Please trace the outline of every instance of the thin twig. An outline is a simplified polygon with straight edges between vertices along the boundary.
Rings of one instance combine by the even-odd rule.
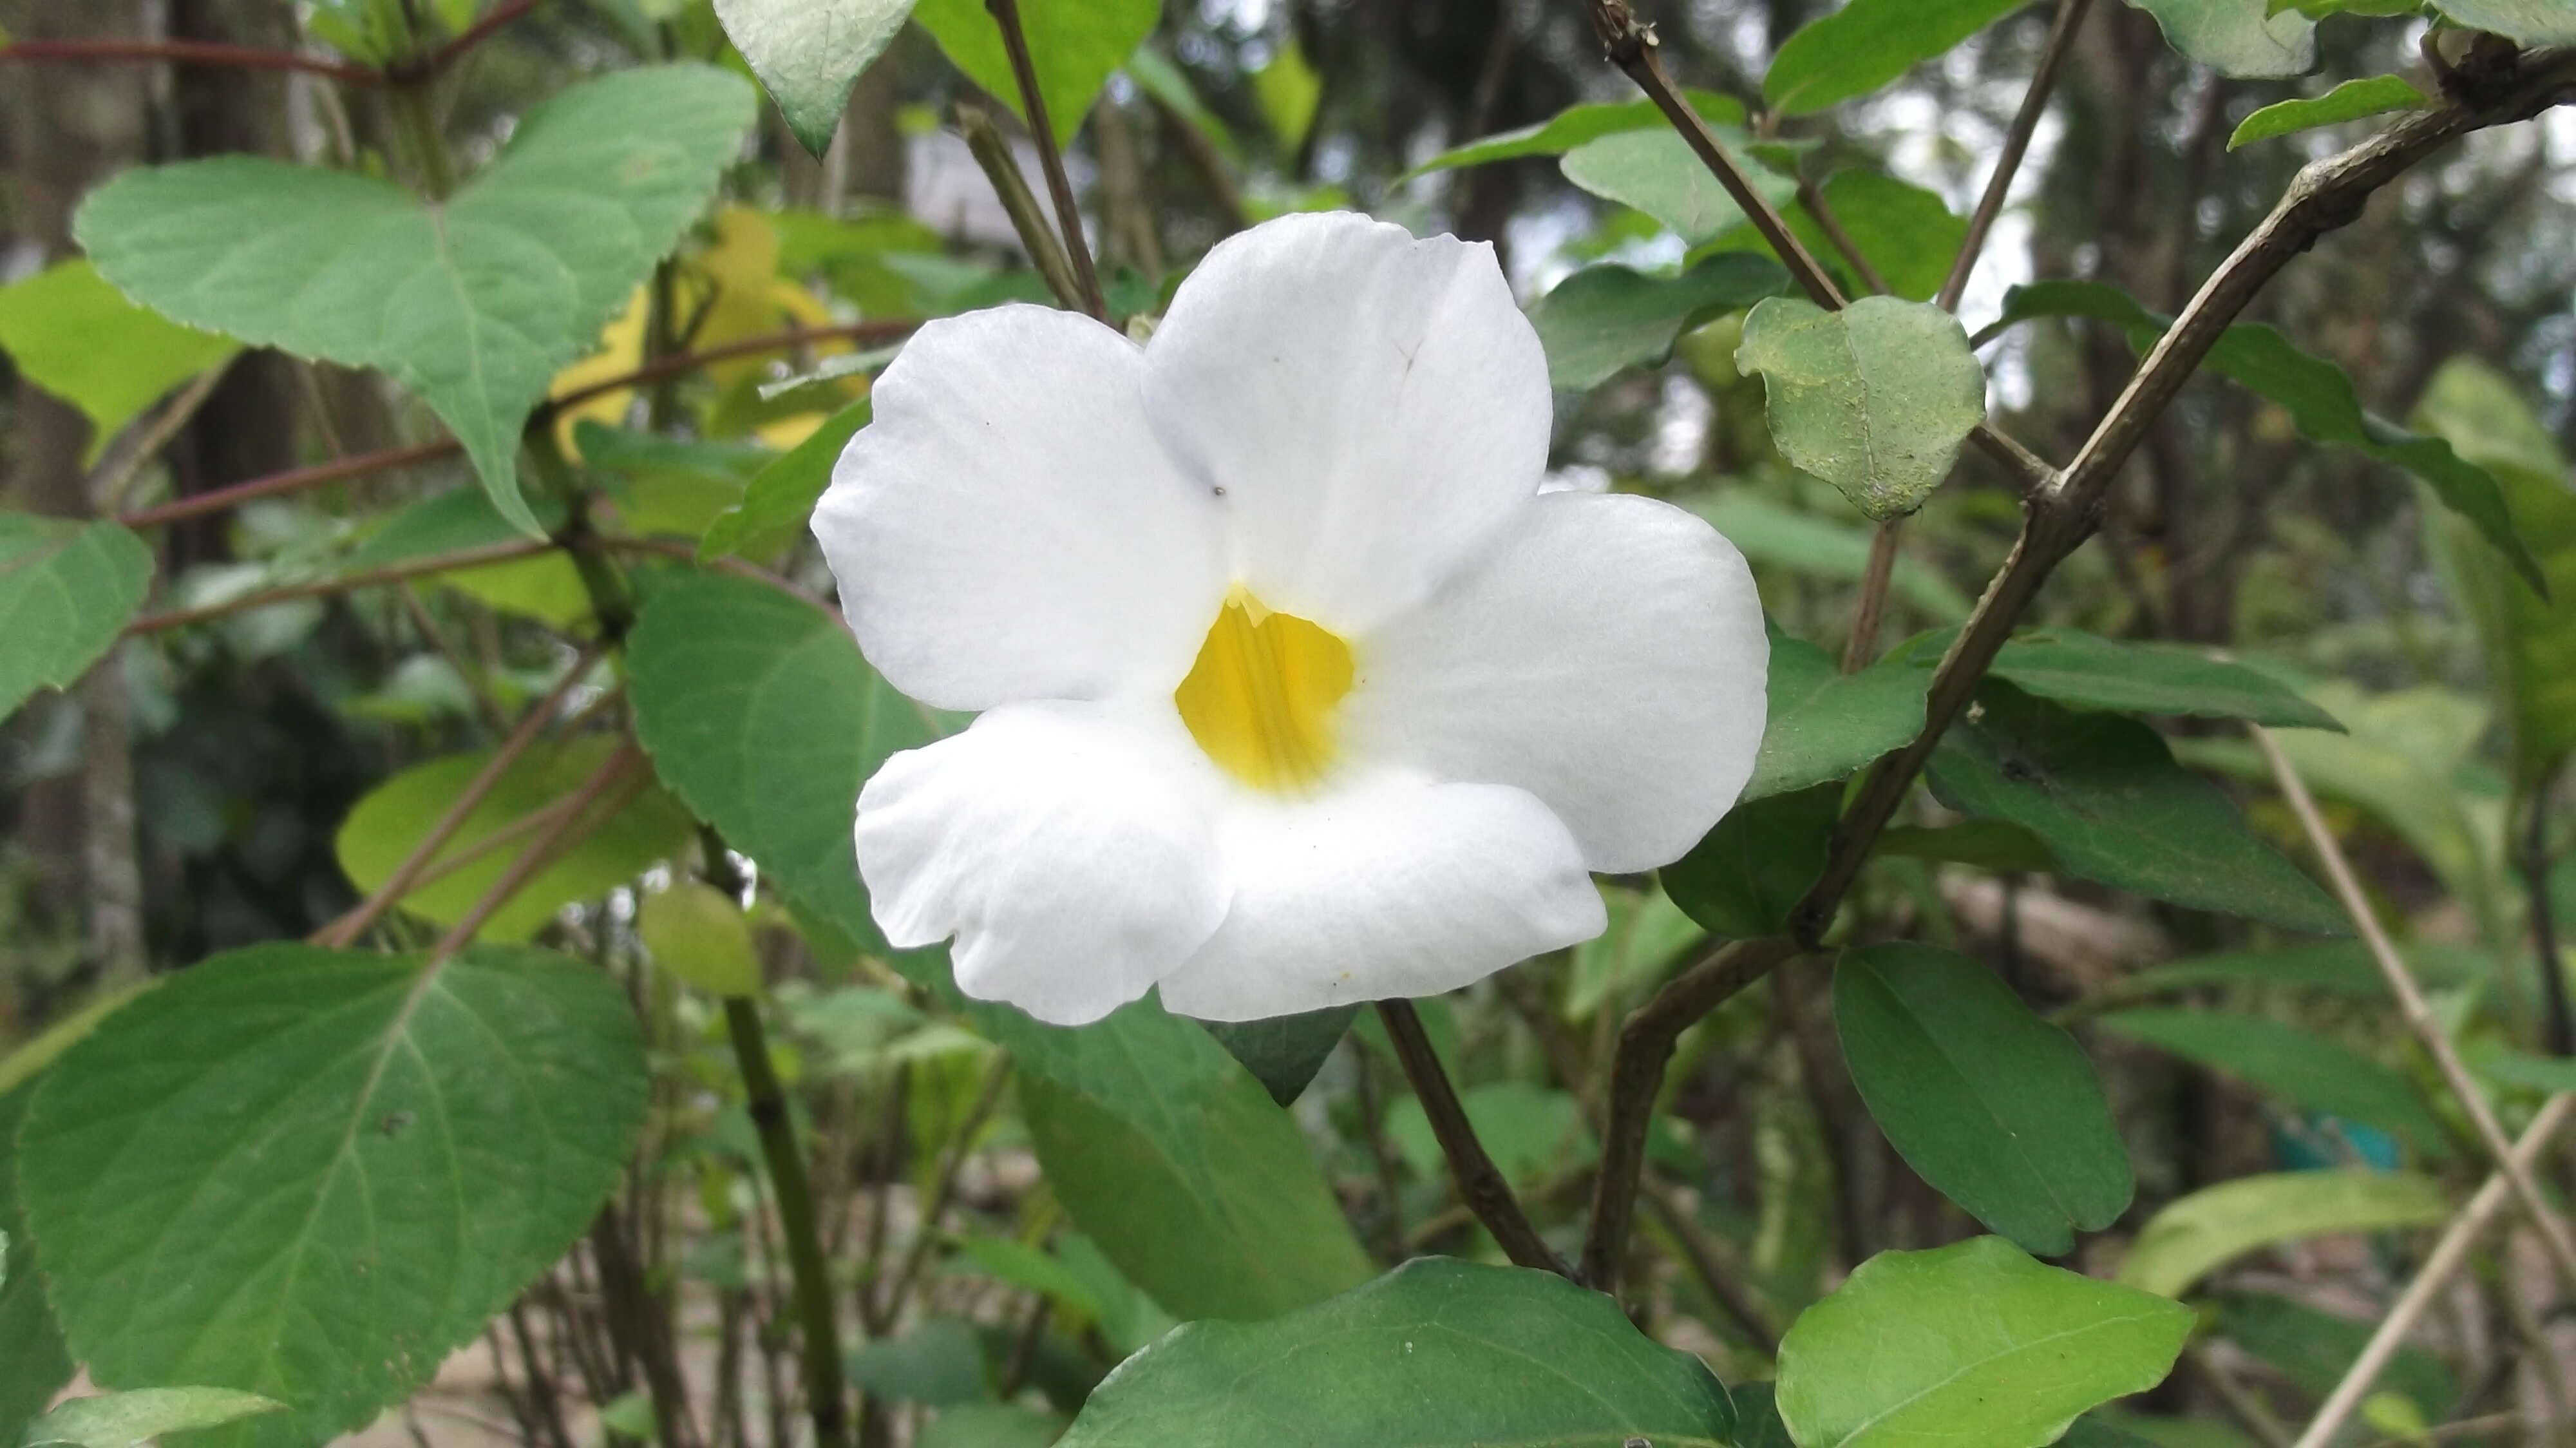
[[[1717,1240],[1693,1218],[1688,1206],[1678,1193],[1649,1170],[1643,1178],[1643,1192],[1649,1208],[1673,1238],[1684,1262],[1703,1289],[1766,1358],[1778,1354],[1778,1333],[1764,1314],[1736,1282]]]
[[[1902,517],[1884,519],[1875,530],[1851,629],[1841,663],[1842,673],[1855,673],[1868,664],[1874,656],[1901,542]]]
[[[215,604],[140,616],[127,625],[127,634],[146,634],[204,622],[286,602],[338,594],[428,575],[522,559],[549,551],[557,545],[544,539],[516,539],[325,579],[284,586]]]
[[[1580,1280],[1597,1289],[1614,1292],[1632,1221],[1643,1166],[1646,1133],[1675,1044],[1684,1030],[1802,950],[1791,940],[1732,941],[1714,948],[1630,1015],[1621,1027],[1611,1069],[1610,1091],[1590,1225],[1584,1246]]]
[[[358,455],[293,469],[123,514],[118,521],[130,528],[144,528],[222,511],[262,498],[295,492],[371,474],[436,461],[459,454],[463,450],[457,442],[449,440]]]
[[[1836,311],[1847,303],[1840,289],[1738,162],[1663,71],[1653,31],[1636,20],[1627,0],[1590,0],[1595,27],[1610,59],[1629,75],[1665,115],[1818,307]],[[2045,488],[2054,473],[2044,460],[1988,424],[1979,423],[1969,439],[1990,457],[2014,473],[2025,493]]]
[[[2185,1350],[2183,1361],[2218,1398],[2222,1408],[2266,1448],[2290,1448],[2292,1433],[2253,1391],[2203,1346],[2193,1346]]]
[[[573,804],[517,856],[434,947],[430,959],[435,964],[451,958],[473,940],[483,926],[533,880],[553,864],[560,850],[623,807],[626,790],[640,787],[649,777],[642,751],[631,740],[625,742],[572,794]],[[592,807],[606,799],[611,806],[592,819]]]
[[[0,60],[36,61],[165,62],[242,69],[300,72],[355,85],[382,85],[387,77],[371,68],[291,52],[209,41],[69,40],[29,40],[0,44]]]
[[[1859,281],[1873,294],[1884,295],[1892,291],[1891,286],[1843,225],[1819,186],[1810,179],[1801,178],[1798,184],[1798,200]]]
[[[129,429],[111,445],[110,454],[83,485],[95,513],[111,515],[121,508],[126,494],[145,469],[197,415],[228,374],[238,354],[201,372],[139,429]]]
[[[2250,723],[2246,726],[2323,866],[2336,895],[2399,1004],[2404,1019],[2436,1063],[2440,1073],[2468,1115],[2486,1152],[2509,1182],[2540,1235],[2568,1290],[2576,1294],[2576,1243],[2562,1218],[2554,1212],[2533,1177],[2514,1162],[2511,1143],[2482,1089],[2470,1073],[2379,920],[2345,854],[2296,767],[2265,727]]]
[[[1450,1168],[1462,1200],[1516,1265],[1572,1276],[1572,1272],[1532,1227],[1509,1183],[1480,1142],[1410,1001],[1398,999],[1377,1002],[1378,1014]]]
[[[2299,1438],[2293,1448],[2325,1448],[2366,1397],[2415,1324],[2452,1277],[2513,1195],[2509,1179],[2500,1171],[2493,1174],[2446,1229],[2421,1268],[2379,1322],[2365,1346]],[[2516,1166],[2526,1172],[2576,1108],[2576,1093],[2562,1092],[2550,1097],[2509,1153]]]
[[[959,1175],[986,1121],[1000,1105],[1012,1065],[1008,1055],[999,1055],[988,1071],[975,1099],[943,1153],[928,1197],[920,1211],[917,1230],[897,1271],[879,1297],[875,1321],[889,1325],[900,1315],[903,1302],[926,1265],[930,1251],[939,1238],[938,1224],[953,1200]]]
[[[423,77],[433,77],[444,72],[492,36],[534,10],[539,0],[506,0],[430,55],[422,67]],[[409,78],[397,73],[396,80]]]
[[[1070,263],[1019,168],[1008,141],[989,115],[979,107],[960,105],[955,114],[971,156],[986,176],[1034,267],[1064,308],[1083,310],[1087,301]]]
[[[1105,300],[1083,230],[1080,212],[1049,118],[1022,23],[1018,0],[986,0],[986,6],[1000,30],[1023,104],[1023,112],[1037,148],[1059,222],[1060,239],[1073,269],[1084,308],[1097,320],[1107,321]]]
[[[793,1303],[802,1337],[801,1367],[817,1448],[847,1448],[852,1440],[847,1387],[842,1368],[838,1323],[833,1304],[828,1264],[820,1243],[814,1199],[783,1091],[772,1062],[765,1029],[755,1001],[733,996],[724,1002],[728,1032],[746,1088],[748,1104],[775,1193],[775,1203],[788,1260]]]
[[[921,325],[919,319],[895,318],[808,328],[801,327],[665,357],[625,374],[589,384],[566,394],[548,399],[531,419],[531,427],[547,425],[564,410],[599,397],[645,385],[720,361],[787,351],[822,342],[845,341],[863,347],[885,345],[902,339]]]
[[[415,846],[361,905],[325,929],[315,942],[334,949],[346,948],[413,889],[414,884],[536,740],[570,694],[588,675],[600,654],[594,649],[584,651],[565,675],[522,719]]]
[[[2011,126],[1987,186],[1973,215],[1954,266],[1936,300],[1942,310],[1957,312],[1992,229],[2009,198],[2010,189],[2047,108],[2057,80],[2092,0],[2062,0],[2022,105]]]

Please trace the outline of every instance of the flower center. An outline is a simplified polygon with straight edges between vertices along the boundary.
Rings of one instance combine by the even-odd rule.
[[[1335,758],[1332,713],[1353,684],[1354,670],[1352,651],[1341,638],[1305,619],[1270,611],[1238,585],[1222,607],[1193,666],[1173,696],[1182,719],[1208,756],[1247,786],[1276,793],[1302,792],[1320,779]]]

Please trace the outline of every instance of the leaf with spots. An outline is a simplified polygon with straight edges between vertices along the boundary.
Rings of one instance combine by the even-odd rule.
[[[1874,520],[1898,517],[1917,509],[1947,474],[1965,440],[1986,415],[1986,378],[1957,319],[1931,305],[1873,296],[1833,313],[1802,300],[1775,297],[1753,308],[1736,356],[1740,369],[1764,376],[1772,435],[1789,463],[1832,484]]]

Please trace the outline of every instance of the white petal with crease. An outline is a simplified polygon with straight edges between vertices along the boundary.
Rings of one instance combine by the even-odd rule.
[[[1495,781],[1529,790],[1566,822],[1592,870],[1625,874],[1679,859],[1731,807],[1749,779],[1764,730],[1768,646],[1752,576],[1737,549],[1703,520],[1662,502],[1632,496],[1558,493],[1531,500],[1486,555],[1424,607],[1361,641],[1362,682],[1342,705],[1345,740],[1361,756],[1410,765],[1442,778]]]
[[[888,760],[861,793],[856,830],[858,860],[878,925],[896,948],[916,948],[956,936],[952,957],[958,984],[970,997],[1007,1001],[1052,1024],[1083,1025],[1136,998],[1205,944],[1225,913],[1231,887],[1220,871],[1217,834],[1224,785],[1169,709],[1035,702],[993,710],[960,735]]]
[[[1419,241],[1398,227],[1343,213],[1284,217],[1222,242],[1182,286],[1146,352],[1145,396],[1153,424],[1175,460],[1202,486],[1223,489],[1235,570],[1262,603],[1346,635],[1367,629],[1426,596],[1537,488],[1546,459],[1552,404],[1543,352],[1488,247],[1445,237]]]
[[[1357,1001],[1430,995],[1462,987],[1514,962],[1597,935],[1607,926],[1604,907],[1571,836],[1539,800],[1518,789],[1486,784],[1445,784],[1382,771],[1306,800],[1270,801],[1239,794],[1221,829],[1225,868],[1238,884],[1224,922],[1183,968],[1161,981],[1161,1000],[1171,1011],[1212,1020],[1257,1020]]]
[[[1010,306],[930,323],[912,338],[873,390],[875,416],[843,453],[813,522],[866,658],[903,693],[939,708],[969,711],[1033,699],[1168,693],[1186,672],[1226,589],[1215,499],[1172,466],[1143,417],[1141,351],[1121,335],[1083,316],[1029,306]]]

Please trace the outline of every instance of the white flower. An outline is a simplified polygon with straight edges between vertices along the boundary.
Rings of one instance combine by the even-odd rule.
[[[1652,499],[1540,490],[1552,418],[1546,362],[1489,249],[1340,214],[1286,216],[1221,243],[1182,287],[1148,347],[1077,314],[1015,305],[924,326],[876,386],[874,419],[842,456],[814,522],[864,654],[893,685],[927,705],[982,714],[961,735],[889,759],[858,800],[857,854],[879,926],[899,949],[952,938],[959,987],[1061,1025],[1090,1022],[1157,986],[1168,1009],[1233,1021],[1451,989],[1606,928],[1590,871],[1637,872],[1677,859],[1731,806],[1748,778],[1763,727],[1767,644],[1753,583],[1737,550],[1697,517]]]

